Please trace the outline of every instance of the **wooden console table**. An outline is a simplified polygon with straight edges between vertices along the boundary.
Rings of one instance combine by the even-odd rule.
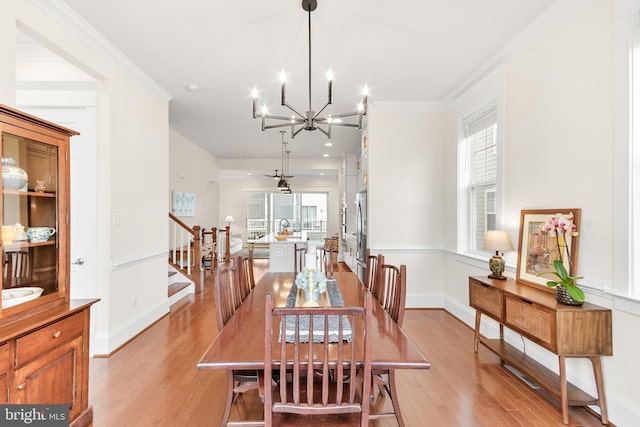
[[[469,296],[470,306],[476,309],[474,341],[474,351],[478,352],[478,344],[481,343],[500,357],[502,363],[507,363],[528,377],[561,403],[563,424],[569,424],[568,406],[599,405],[603,424],[608,424],[608,420],[600,356],[612,356],[612,323],[611,310],[587,303],[579,307],[557,304],[554,294],[523,284],[519,284],[514,279],[496,280],[483,277],[469,277]],[[556,354],[559,359],[559,376],[517,349],[504,341],[503,330],[505,326]],[[595,398],[566,381],[565,359],[569,357],[585,357],[592,361],[598,397]],[[500,339],[489,339],[480,335],[481,314],[489,316],[500,324]]]

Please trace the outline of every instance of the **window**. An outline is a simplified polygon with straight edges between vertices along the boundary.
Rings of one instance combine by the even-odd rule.
[[[310,231],[326,233],[327,221],[327,205],[328,197],[327,193],[302,193],[284,194],[279,193],[247,193],[247,230],[248,240],[255,240],[268,233],[280,231],[281,221],[285,220],[289,223],[289,228],[295,231]]]
[[[496,188],[497,166],[497,117],[496,108],[492,107],[464,121],[464,134],[467,147],[469,170],[467,175],[469,179],[468,187],[470,231],[469,238],[469,249],[474,250],[481,250],[486,232],[496,228]]]
[[[605,283],[604,290],[613,293],[616,308],[640,316],[640,227],[640,42],[640,4],[631,2],[616,2],[614,13],[616,17],[614,28],[614,64],[616,76],[614,86],[616,95],[614,115],[614,162],[613,257],[613,279],[610,285]]]
[[[629,108],[630,132],[630,152],[632,153],[631,174],[631,186],[633,190],[632,221],[634,233],[634,237],[631,241],[632,265],[632,285],[628,295],[640,299],[640,240],[640,226],[640,186],[640,103],[640,28],[637,27],[633,29],[630,62],[629,94],[630,98]]]

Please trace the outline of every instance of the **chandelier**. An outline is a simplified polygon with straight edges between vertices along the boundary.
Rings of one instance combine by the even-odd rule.
[[[328,96],[326,104],[317,112],[312,110],[311,89],[311,12],[317,8],[317,0],[302,0],[302,7],[308,14],[308,90],[309,98],[307,111],[302,113],[297,110],[287,103],[285,95],[285,84],[286,76],[283,71],[280,75],[280,91],[281,105],[286,107],[294,113],[290,117],[268,114],[266,106],[262,106],[260,115],[257,111],[258,91],[255,87],[252,92],[253,102],[253,118],[261,118],[261,125],[262,131],[268,129],[291,126],[291,139],[295,137],[301,130],[313,131],[317,129],[324,133],[327,137],[331,139],[331,126],[339,126],[354,127],[362,130],[362,120],[367,111],[367,102],[368,90],[366,86],[362,89],[362,99],[358,105],[357,111],[344,113],[320,115],[332,102],[332,82],[333,76],[331,71],[327,72],[328,86]],[[342,122],[342,118],[357,117],[357,123]],[[267,124],[267,119],[288,122],[276,124]]]

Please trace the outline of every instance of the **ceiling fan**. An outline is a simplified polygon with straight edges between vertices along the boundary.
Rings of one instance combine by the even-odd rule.
[[[265,176],[273,179],[276,180],[280,179],[280,175],[278,173],[278,169],[276,169],[274,175],[265,175]]]
[[[271,178],[275,180],[279,180],[281,178],[286,178],[284,179],[292,178],[295,176],[278,174],[279,169],[276,169],[274,174],[272,175],[264,175],[267,177]]]

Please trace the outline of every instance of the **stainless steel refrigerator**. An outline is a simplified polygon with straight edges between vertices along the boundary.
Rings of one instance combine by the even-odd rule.
[[[356,194],[356,232],[357,250],[356,254],[357,268],[357,274],[360,280],[364,282],[366,270],[366,265],[367,261],[366,257],[367,243],[367,194],[365,190]]]

